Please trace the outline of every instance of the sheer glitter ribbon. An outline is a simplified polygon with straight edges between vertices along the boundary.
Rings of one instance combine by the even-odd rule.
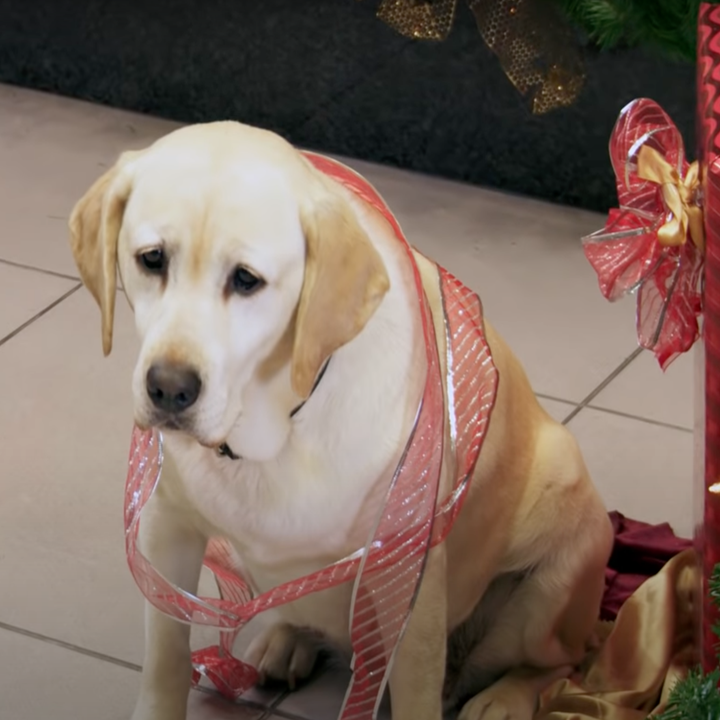
[[[653,351],[663,370],[681,354],[690,349],[699,335],[698,318],[702,309],[702,240],[698,230],[691,234],[700,210],[699,185],[692,176],[698,171],[687,163],[681,135],[666,113],[650,99],[637,99],[622,110],[611,137],[610,154],[617,181],[619,208],[611,211],[604,229],[582,239],[584,252],[598,276],[601,293],[612,302],[629,293],[637,293],[637,332],[640,346]],[[669,175],[661,177],[653,168],[659,157]],[[675,203],[676,195],[682,195],[680,204]]]
[[[540,114],[572,104],[578,96],[584,81],[584,68],[578,42],[571,25],[557,9],[556,4],[545,0],[466,0],[475,18],[479,32],[486,44],[498,58],[505,74],[520,93],[531,97],[533,113]],[[455,18],[458,0],[382,0],[377,12],[378,18],[406,37],[422,40],[445,40],[449,34]]]
[[[366,547],[324,569],[281,585],[255,597],[238,569],[238,558],[227,539],[211,538],[204,562],[216,577],[221,598],[197,597],[172,584],[154,568],[136,545],[142,511],[158,483],[162,465],[162,437],[157,431],[133,431],[125,498],[126,551],[130,570],[146,598],[161,611],[182,622],[214,626],[221,630],[219,645],[193,653],[195,683],[204,675],[228,698],[237,698],[259,678],[255,669],[232,657],[232,646],[241,628],[259,613],[346,582],[354,582],[350,629],[353,652],[353,674],[340,716],[341,720],[368,720],[376,716],[396,650],[408,620],[421,579],[428,550],[445,539],[461,507],[484,439],[497,390],[497,372],[484,336],[481,300],[448,272],[440,268],[440,280],[447,337],[447,372],[443,378],[430,308],[411,249],[398,224],[376,191],[358,174],[333,160],[308,153],[307,158],[320,170],[340,182],[383,213],[407,251],[413,269],[422,322],[427,368],[423,397],[401,461],[388,482],[389,490]],[[453,491],[439,503],[437,497],[444,450],[451,452],[454,463]],[[451,448],[444,448],[445,421],[450,429]]]

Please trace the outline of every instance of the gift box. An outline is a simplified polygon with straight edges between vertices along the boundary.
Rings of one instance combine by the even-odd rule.
[[[600,290],[611,301],[633,292],[637,297],[636,325],[639,345],[653,352],[663,370],[682,353],[695,349],[695,463],[694,472],[696,544],[702,567],[702,583],[698,617],[702,663],[707,672],[718,666],[717,609],[710,595],[710,579],[714,568],[720,563],[720,4],[702,3],[699,8],[697,56],[697,161],[689,163],[682,137],[668,115],[654,101],[642,98],[629,103],[620,114],[610,140],[610,155],[617,182],[618,207],[610,212],[605,228],[583,239],[585,254],[598,275]]]
[[[698,524],[697,540],[703,563],[703,596],[701,624],[703,663],[707,670],[717,666],[717,638],[712,628],[717,620],[717,610],[710,601],[708,583],[712,570],[720,561],[720,5],[703,2],[698,19],[697,116],[698,158],[700,167],[705,236],[706,240],[703,311],[703,340],[698,347],[696,381],[696,481]]]

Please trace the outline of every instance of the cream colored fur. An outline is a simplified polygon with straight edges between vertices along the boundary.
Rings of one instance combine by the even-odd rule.
[[[386,220],[317,171],[297,151],[273,134],[235,123],[219,123],[179,129],[143,152],[127,154],[78,202],[71,219],[71,244],[83,279],[102,308],[104,352],[110,352],[117,265],[142,343],[133,383],[136,423],[163,427],[169,459],[144,521],[142,548],[162,574],[195,593],[207,536],[220,533],[231,541],[258,592],[320,568],[363,546],[384,490],[377,480],[396,464],[413,423],[424,375],[421,329],[410,264]],[[489,324],[487,335],[499,373],[499,391],[488,434],[466,502],[447,541],[431,552],[418,600],[391,673],[390,690],[393,720],[438,720],[452,703],[462,703],[461,720],[530,718],[540,689],[581,660],[598,612],[612,536],[609,522],[572,436],[539,407],[522,369]],[[281,608],[281,622],[254,642],[248,654],[264,675],[294,683],[310,675],[322,642],[349,656],[349,587],[340,587]],[[191,678],[188,629],[147,606],[146,651],[141,690],[133,720],[183,720]],[[156,412],[145,388],[148,369],[157,362],[193,367],[203,382],[197,402],[174,418]],[[435,264],[417,255],[441,345],[445,343]],[[263,278],[266,286],[247,297],[228,291],[228,279],[239,265]],[[169,263],[163,278],[142,270],[138,255],[161,246]],[[331,355],[328,371],[297,417],[290,412],[308,396],[319,370]],[[243,459],[235,461],[216,455],[223,442]],[[444,474],[443,489],[453,480]]]

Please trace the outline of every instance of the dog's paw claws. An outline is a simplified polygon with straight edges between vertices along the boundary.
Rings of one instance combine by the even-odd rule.
[[[271,681],[285,682],[291,690],[295,690],[299,683],[308,678],[313,671],[320,649],[320,640],[314,632],[284,623],[278,623],[264,632],[253,641],[244,658],[258,670],[261,685]]]

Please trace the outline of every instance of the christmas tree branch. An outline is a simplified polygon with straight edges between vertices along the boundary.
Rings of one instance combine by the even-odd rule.
[[[591,39],[603,48],[611,48],[622,44],[632,46],[643,46],[660,51],[673,58],[694,61],[696,50],[696,27],[700,0],[556,0],[568,19],[586,32]]]
[[[657,720],[720,720],[720,692],[718,688],[720,681],[720,669],[716,668],[711,672],[706,674],[700,669],[692,670],[685,679],[678,682],[673,688],[669,697],[666,709],[663,713],[657,716]],[[720,607],[720,565],[715,565],[708,584],[709,595],[715,607]],[[720,625],[716,623],[713,627],[713,632],[720,638]]]

